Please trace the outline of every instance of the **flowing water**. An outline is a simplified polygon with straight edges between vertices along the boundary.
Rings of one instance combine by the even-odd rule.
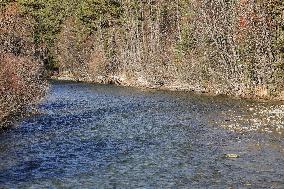
[[[284,143],[282,131],[283,123],[270,121],[266,122],[265,129],[260,129],[262,124],[256,121],[248,122],[249,118],[240,120],[250,114],[249,109],[270,106],[275,108],[276,104],[259,103],[241,100],[234,100],[223,97],[207,97],[184,92],[172,92],[136,89],[109,85],[97,85],[67,82],[52,82],[50,91],[46,98],[39,106],[41,113],[22,121],[18,126],[0,134],[0,188],[259,188],[284,188]],[[233,129],[231,125],[252,129]],[[259,127],[251,126],[257,122]],[[278,112],[278,116],[284,115]]]

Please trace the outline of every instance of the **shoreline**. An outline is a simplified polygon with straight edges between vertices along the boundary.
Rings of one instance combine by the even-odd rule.
[[[148,89],[157,90],[183,92],[191,92],[200,95],[216,97],[217,96],[223,96],[236,100],[248,100],[252,101],[270,103],[268,102],[276,103],[274,102],[284,103],[284,94],[279,97],[270,97],[272,96],[261,97],[254,95],[233,95],[220,93],[216,93],[210,92],[205,88],[200,87],[198,88],[191,85],[180,82],[180,83],[176,82],[169,84],[158,85],[158,84],[155,85],[150,83],[146,81],[142,82],[138,79],[134,81],[132,80],[127,80],[117,76],[112,76],[108,77],[104,76],[99,76],[98,75],[96,79],[89,79],[91,78],[85,79],[79,78],[68,76],[70,75],[60,75],[56,76],[51,76],[50,78],[51,80],[66,81],[81,82],[93,84],[111,84],[119,86],[129,87],[133,87],[139,89]],[[283,90],[282,95],[284,92]]]

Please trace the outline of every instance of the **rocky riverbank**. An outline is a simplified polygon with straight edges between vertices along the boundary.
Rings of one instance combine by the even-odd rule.
[[[104,76],[100,75],[95,77],[90,75],[83,77],[77,77],[69,72],[64,72],[55,76],[51,76],[52,79],[59,80],[94,83],[108,84],[112,84],[140,88],[157,89],[161,90],[180,91],[189,91],[197,93],[201,93],[205,95],[217,96],[218,95],[225,95],[229,96],[233,98],[238,98],[251,99],[263,101],[284,101],[284,91],[277,96],[269,96],[267,90],[268,89],[258,87],[253,90],[255,91],[248,94],[244,93],[242,94],[240,93],[236,95],[232,95],[231,93],[225,94],[222,91],[222,89],[218,90],[212,89],[209,85],[206,87],[196,84],[197,85],[187,83],[181,80],[175,79],[177,80],[172,80],[168,82],[161,81],[155,82],[147,79],[147,76],[141,76],[137,78],[128,78],[124,75],[116,75]]]

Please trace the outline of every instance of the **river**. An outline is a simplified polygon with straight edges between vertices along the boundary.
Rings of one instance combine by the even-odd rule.
[[[41,113],[25,119],[12,128],[0,134],[0,188],[258,188],[284,188],[284,143],[282,129],[284,125],[280,122],[267,122],[265,128],[257,121],[251,122],[250,118],[240,119],[250,115],[249,110],[259,110],[255,107],[267,107],[266,103],[230,99],[226,97],[213,97],[194,94],[187,92],[175,92],[137,89],[117,86],[53,81],[47,97],[40,103],[39,108]]]

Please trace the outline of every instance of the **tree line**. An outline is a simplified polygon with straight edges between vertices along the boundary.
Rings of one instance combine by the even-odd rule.
[[[284,53],[284,36],[283,13],[284,2],[280,0],[207,0],[203,1],[189,0],[59,0],[0,0],[1,20],[0,52],[4,56],[20,58],[24,57],[33,62],[37,62],[51,72],[58,71],[62,75],[67,75],[78,80],[109,83],[118,83],[124,85],[191,90],[216,94],[224,94],[252,98],[270,98],[283,99]]]

